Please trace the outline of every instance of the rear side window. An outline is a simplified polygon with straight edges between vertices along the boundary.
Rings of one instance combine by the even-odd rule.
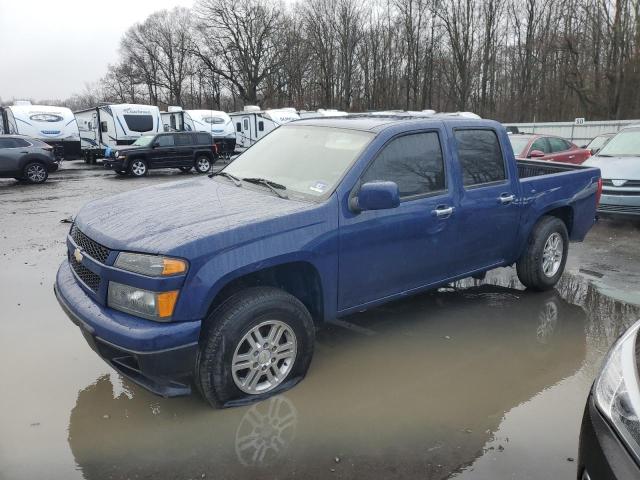
[[[568,143],[564,140],[560,138],[553,137],[549,137],[548,139],[552,153],[554,153],[568,150],[570,147]]]
[[[198,133],[196,137],[196,143],[199,145],[211,145],[213,144],[213,140],[210,134],[206,133]]]
[[[16,146],[13,138],[0,138],[0,148],[15,148]]]
[[[28,147],[32,145],[27,141],[24,139],[16,138],[14,139],[13,140],[16,148],[17,147]],[[46,146],[41,142],[33,142],[34,146],[37,146],[41,147]]]
[[[153,130],[153,116],[149,115],[128,115],[123,115],[123,116],[129,130],[136,132],[148,132]]]
[[[158,136],[157,140],[156,140],[159,146],[164,147],[170,146],[174,146],[174,136],[172,135],[160,135],[162,136]]]
[[[175,135],[175,144],[179,146],[188,146],[193,144],[192,139],[192,135],[186,134],[182,134],[180,135]]]
[[[542,151],[544,153],[551,153],[551,151],[547,138],[538,138],[538,139],[534,141],[530,149],[529,153],[534,150]]]
[[[504,161],[497,136],[493,130],[483,129],[465,129],[463,130],[455,130],[454,134],[457,142],[459,160],[462,168],[464,186],[473,186],[505,180],[506,176]]]
[[[362,179],[363,183],[371,181],[393,181],[398,185],[401,198],[405,198],[445,190],[445,174],[443,157],[437,132],[422,133],[406,135],[395,139],[385,146],[364,174]]]

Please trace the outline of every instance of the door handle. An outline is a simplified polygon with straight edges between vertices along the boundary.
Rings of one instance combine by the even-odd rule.
[[[510,194],[503,193],[499,198],[500,203],[503,204],[509,204],[514,201],[515,197],[515,195],[513,194],[508,195]]]
[[[442,205],[440,205],[434,210],[432,210],[432,214],[436,215],[439,218],[448,218],[454,211],[454,207]]]

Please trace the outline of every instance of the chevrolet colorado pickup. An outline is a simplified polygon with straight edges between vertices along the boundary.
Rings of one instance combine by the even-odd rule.
[[[172,396],[190,393],[193,385],[213,407],[230,406],[258,400],[290,388],[303,378],[311,362],[316,329],[326,321],[471,276],[479,277],[492,268],[515,264],[520,281],[529,289],[552,289],[563,272],[570,241],[582,241],[593,224],[602,184],[598,168],[515,160],[505,128],[494,121],[448,117],[414,118],[356,117],[298,120],[276,129],[218,173],[197,179],[149,187],[90,202],[78,213],[67,237],[68,256],[58,271],[54,289],[61,306],[80,329],[93,349],[120,373],[159,395]]]

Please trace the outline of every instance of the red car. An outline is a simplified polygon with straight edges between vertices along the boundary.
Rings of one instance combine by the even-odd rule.
[[[581,164],[591,156],[590,150],[579,147],[567,140],[563,138],[550,135],[538,134],[511,134],[509,137],[515,156],[520,159],[530,159],[543,160],[575,164]]]

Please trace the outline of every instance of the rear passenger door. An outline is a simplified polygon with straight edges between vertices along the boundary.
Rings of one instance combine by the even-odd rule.
[[[25,153],[18,153],[26,149],[18,149],[14,139],[6,137],[4,138],[0,138],[0,173],[7,173],[16,171],[19,166],[19,158]]]
[[[576,158],[576,152],[572,150],[572,145],[567,141],[561,138],[553,137],[548,137],[551,152],[547,159],[553,161],[567,163],[581,163],[581,159]]]
[[[501,143],[496,131],[491,128],[469,127],[453,128],[454,145],[454,154],[457,158],[461,174],[461,186],[460,203],[457,221],[461,230],[458,252],[462,274],[512,261],[519,221],[520,210],[518,203],[518,180],[514,162],[507,162],[505,154],[508,150]]]
[[[194,143],[195,135],[188,133],[182,133],[180,134],[174,134],[174,138],[176,151],[175,164],[171,166],[181,167],[182,166],[192,166],[194,162]]]

